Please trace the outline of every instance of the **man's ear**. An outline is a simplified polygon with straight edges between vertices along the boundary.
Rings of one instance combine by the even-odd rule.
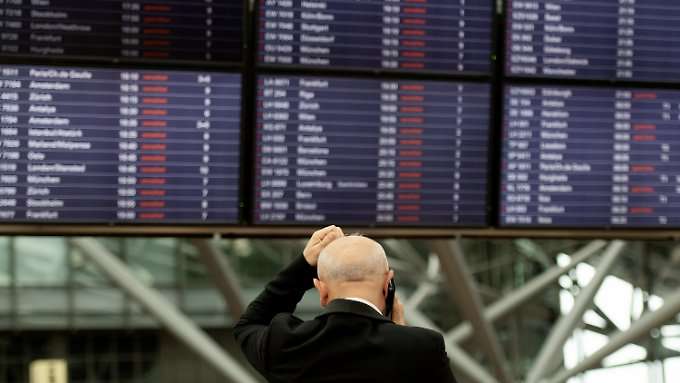
[[[320,298],[320,304],[323,308],[324,307],[328,304],[329,298],[329,293],[328,286],[324,282],[319,280],[319,279],[314,278],[313,280],[315,288],[318,290]]]
[[[383,296],[386,297],[387,297],[388,288],[390,280],[394,277],[394,272],[393,270],[389,270],[387,274],[387,277],[384,282],[383,287]]]

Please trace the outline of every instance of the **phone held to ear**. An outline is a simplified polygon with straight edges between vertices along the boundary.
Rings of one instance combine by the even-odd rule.
[[[394,278],[392,278],[388,284],[388,288],[385,305],[385,316],[391,319],[392,318],[392,314],[396,289],[396,284],[395,286]]]

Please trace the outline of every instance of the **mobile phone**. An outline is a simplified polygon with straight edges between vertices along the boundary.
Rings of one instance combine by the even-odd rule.
[[[388,284],[388,288],[385,305],[385,316],[391,319],[392,318],[392,314],[396,289],[396,284],[395,286],[394,278],[392,278]]]

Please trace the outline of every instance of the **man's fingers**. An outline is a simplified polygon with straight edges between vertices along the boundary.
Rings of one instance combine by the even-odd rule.
[[[393,308],[393,313],[392,318],[395,323],[401,325],[406,325],[406,324],[404,316],[404,308],[401,302],[400,301],[398,296],[395,296]]]
[[[331,242],[339,237],[343,236],[342,230],[338,227],[334,225],[330,225],[314,232],[308,241],[303,251],[303,255],[309,264],[313,266],[316,266],[319,254],[322,249]]]
[[[321,241],[325,235],[334,230],[336,227],[335,225],[332,225],[325,227],[314,232],[312,235],[311,239]]]
[[[344,235],[342,231],[339,227],[335,226],[334,225],[333,229],[325,233],[325,234],[320,240],[320,245],[323,246],[327,245],[329,243],[335,239],[342,237]]]
[[[325,235],[319,246],[323,248],[336,239],[341,237],[341,231],[334,230]]]
[[[344,237],[345,235],[343,231],[340,227],[336,227],[336,231],[337,231],[339,237]]]
[[[326,234],[323,239],[324,242],[327,239],[325,238],[331,237],[332,239],[330,240],[333,240],[344,236],[343,232],[342,231],[339,227],[335,227],[333,230],[327,233]]]

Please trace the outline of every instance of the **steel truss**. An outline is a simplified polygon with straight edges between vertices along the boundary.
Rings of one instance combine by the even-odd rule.
[[[419,279],[416,288],[406,295],[400,290],[400,299],[405,303],[406,317],[409,324],[433,329],[443,334],[452,367],[465,383],[509,383],[523,381],[527,383],[562,383],[577,375],[601,366],[602,360],[625,346],[648,336],[650,331],[667,323],[680,313],[680,287],[665,296],[663,306],[655,311],[647,312],[626,330],[615,329],[606,345],[571,368],[564,368],[561,354],[565,343],[577,328],[585,326],[582,319],[587,310],[592,309],[607,320],[606,316],[594,305],[593,300],[605,279],[621,260],[622,254],[630,244],[620,240],[593,240],[571,254],[569,263],[563,266],[547,264],[546,260],[553,262],[555,258],[542,254],[538,257],[545,270],[513,291],[506,292],[485,307],[481,286],[475,280],[460,238],[450,240],[440,239],[426,241],[431,253],[425,260],[409,242],[402,240],[385,240],[384,245],[392,257],[391,265],[413,265],[426,271]],[[106,275],[140,304],[171,332],[230,381],[251,383],[258,381],[236,360],[221,348],[190,320],[150,287],[139,282],[121,261],[104,248],[95,238],[71,239],[72,245],[77,248]],[[547,337],[526,376],[515,376],[508,367],[507,352],[503,347],[496,329],[498,321],[518,311],[585,261],[595,266],[595,273],[588,285],[581,288],[571,311],[558,319]],[[191,240],[217,288],[223,296],[233,318],[239,316],[245,305],[236,275],[215,240]],[[422,311],[421,307],[427,299],[443,289],[449,293],[453,305],[459,310],[464,321],[449,329],[441,328]],[[462,343],[474,339],[479,352],[484,356],[484,361],[468,352]],[[616,328],[609,319],[608,328]],[[680,263],[680,249],[677,256]]]

